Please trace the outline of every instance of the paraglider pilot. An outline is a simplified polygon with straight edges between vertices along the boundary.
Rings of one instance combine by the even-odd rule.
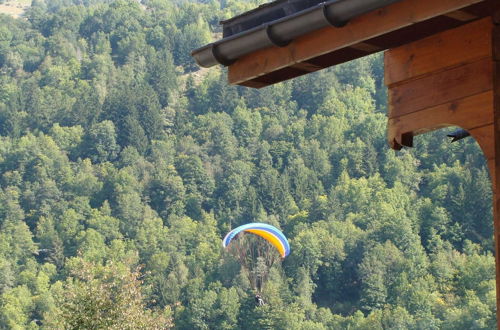
[[[255,299],[256,305],[259,306],[263,306],[264,304],[264,302],[261,296],[259,295],[261,294],[256,294]]]

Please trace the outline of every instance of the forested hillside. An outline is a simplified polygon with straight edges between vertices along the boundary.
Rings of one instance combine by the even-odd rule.
[[[19,20],[0,14],[0,329],[155,329],[172,327],[180,329],[492,329],[496,328],[496,308],[490,180],[482,153],[472,138],[450,144],[443,131],[417,137],[415,150],[390,151],[385,141],[386,105],[381,54],[261,90],[227,86],[223,68],[199,71],[189,52],[220,34],[218,21],[257,6],[262,0],[116,0],[36,0]],[[280,228],[289,239],[292,254],[273,268],[263,294],[267,305],[255,306],[253,291],[235,259],[224,251],[220,241],[232,227],[251,222],[265,222]]]

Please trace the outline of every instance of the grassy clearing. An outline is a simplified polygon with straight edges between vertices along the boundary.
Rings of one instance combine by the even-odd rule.
[[[31,4],[31,0],[7,0],[0,4],[0,13],[2,14],[6,14],[16,18],[20,17],[24,12],[26,8],[30,6]]]

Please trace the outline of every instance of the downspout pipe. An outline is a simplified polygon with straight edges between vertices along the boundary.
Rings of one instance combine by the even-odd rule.
[[[327,26],[342,27],[351,19],[361,15],[389,5],[402,0],[330,0],[294,14],[228,37],[194,50],[192,54],[198,64],[203,67],[211,67],[218,64],[227,66],[233,63],[239,58],[255,51],[273,46],[284,47],[296,38]]]

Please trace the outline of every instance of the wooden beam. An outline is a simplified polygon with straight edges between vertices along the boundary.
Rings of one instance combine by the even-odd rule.
[[[459,126],[467,130],[483,127],[491,124],[493,120],[492,115],[493,111],[492,106],[493,95],[492,91],[482,93],[473,95],[458,100],[454,100],[415,112],[410,113],[390,118],[388,122],[388,142],[393,149],[399,149],[403,146],[410,146],[404,137],[409,133],[415,136],[421,134],[444,127],[453,126]]]
[[[406,81],[404,84],[397,85],[389,89],[389,118],[400,116],[439,105],[450,103],[449,107],[449,111],[453,112],[455,106],[458,106],[455,101],[471,95],[479,94],[488,91],[492,89],[492,63],[491,58],[485,58],[478,61],[444,71],[431,74],[415,80]],[[480,108],[478,108],[471,111],[480,111]]]
[[[492,172],[493,184],[496,193],[500,185],[500,5],[497,0],[495,10],[492,14],[492,19],[494,26],[491,34],[492,38],[493,68],[493,106],[494,128],[494,138],[495,160],[494,168]],[[495,246],[496,268],[496,288],[497,310],[497,328],[500,328],[500,194],[495,193],[493,197],[494,198],[493,205]]]
[[[385,56],[385,81],[386,85],[391,86],[396,83],[410,79],[414,79],[424,75],[463,64],[472,62],[482,58],[491,57],[491,42],[490,31],[492,27],[491,17],[488,17],[472,23],[434,35],[419,41],[415,42],[393,49],[386,53],[391,56]]]
[[[327,27],[296,39],[287,46],[282,48],[272,47],[258,51],[243,57],[229,67],[228,77],[231,84],[241,84],[265,74],[270,73],[297,63],[303,62],[315,57],[357,44],[389,32],[424,21],[436,16],[456,11],[472,4],[482,2],[482,0],[405,0],[393,4],[376,11],[355,18],[345,26],[341,28]]]

